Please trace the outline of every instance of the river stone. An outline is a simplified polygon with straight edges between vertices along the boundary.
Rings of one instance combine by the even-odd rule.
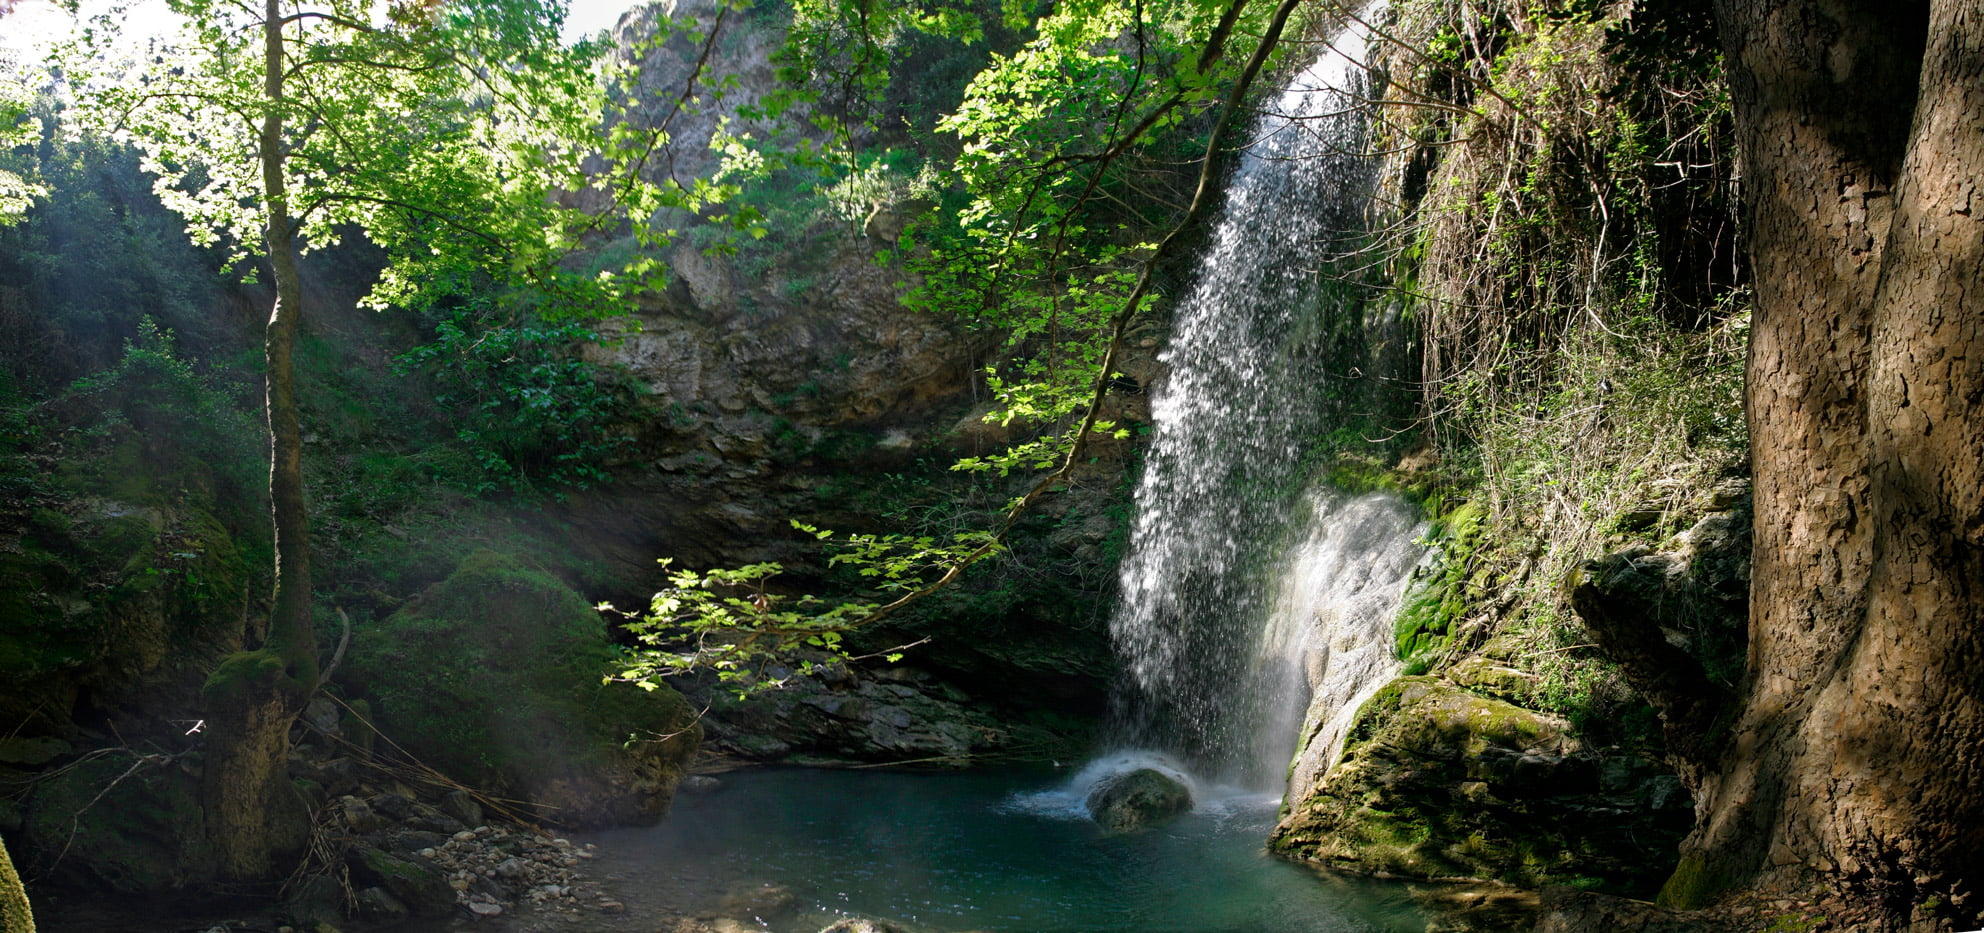
[[[361,844],[346,854],[345,867],[353,884],[382,890],[391,896],[391,903],[400,905],[397,915],[444,915],[454,910],[455,893],[448,883],[446,872],[432,860],[415,854],[396,854],[369,844]],[[377,905],[383,909],[391,905],[383,901]]]
[[[396,920],[409,916],[411,912],[408,907],[388,891],[380,887],[369,887],[359,891],[356,896],[358,915],[369,920]]]
[[[909,933],[904,927],[889,921],[863,917],[846,917],[822,929],[819,933]]]
[[[1193,808],[1189,790],[1176,780],[1154,769],[1143,768],[1128,772],[1104,783],[1091,791],[1085,803],[1090,815],[1098,825],[1111,832],[1128,832],[1168,820]]]
[[[721,913],[732,918],[753,920],[761,923],[790,914],[797,909],[800,900],[788,886],[767,882],[737,886],[725,894],[718,908]]]

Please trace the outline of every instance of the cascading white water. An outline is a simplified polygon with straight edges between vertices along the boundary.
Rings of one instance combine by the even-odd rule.
[[[1282,686],[1272,715],[1261,723],[1285,765],[1290,742],[1298,749],[1286,786],[1299,793],[1336,762],[1357,709],[1403,668],[1394,651],[1394,621],[1405,586],[1429,550],[1420,542],[1426,527],[1412,508],[1394,496],[1377,492],[1355,497],[1332,491],[1313,492],[1306,540],[1290,554],[1261,644],[1263,656],[1302,659],[1302,681]]]
[[[1333,375],[1317,334],[1342,291],[1323,270],[1356,236],[1375,175],[1357,102],[1364,97],[1366,28],[1353,21],[1261,118],[1232,178],[1190,290],[1180,301],[1169,345],[1160,358],[1169,374],[1153,387],[1154,436],[1135,495],[1137,509],[1111,632],[1127,673],[1113,712],[1119,745],[1174,753],[1208,779],[1279,792],[1312,692],[1349,703],[1395,674],[1389,621],[1419,550],[1410,509],[1390,498],[1313,495],[1304,503],[1304,449],[1324,430],[1321,394]],[[1357,18],[1369,22],[1380,7],[1376,3]]]

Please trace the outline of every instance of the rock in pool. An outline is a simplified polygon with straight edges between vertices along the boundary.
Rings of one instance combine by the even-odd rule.
[[[1093,820],[1107,831],[1126,832],[1163,822],[1192,809],[1193,803],[1189,790],[1177,780],[1155,769],[1140,768],[1101,782],[1088,795],[1085,804]]]

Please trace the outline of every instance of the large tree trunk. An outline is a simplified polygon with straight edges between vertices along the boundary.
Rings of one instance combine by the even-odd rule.
[[[264,29],[265,107],[258,150],[264,177],[265,236],[278,296],[264,334],[267,377],[266,407],[271,439],[271,485],[275,559],[273,615],[261,649],[231,656],[209,680],[206,688],[211,726],[203,785],[203,811],[222,874],[236,878],[268,878],[285,852],[300,850],[307,825],[296,820],[297,801],[287,776],[288,731],[319,679],[311,605],[311,576],[301,464],[301,437],[291,361],[302,308],[294,229],[286,195],[283,104],[284,46],[280,0],[266,0]]]
[[[1971,3],[1896,4],[1891,0],[1720,0],[1718,8],[1737,120],[1757,294],[1749,372],[1749,418],[1757,492],[1748,669],[1729,731],[1712,745],[1697,788],[1698,824],[1663,900],[1692,907],[1739,883],[1770,890],[1843,892],[1869,909],[1869,929],[1970,929],[1983,925],[1984,898],[1967,891],[1984,858],[1984,557],[1984,207],[1971,199],[1984,170],[1984,23]]]

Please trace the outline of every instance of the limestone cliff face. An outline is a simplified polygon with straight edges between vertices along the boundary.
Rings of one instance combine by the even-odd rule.
[[[776,560],[790,571],[780,584],[818,589],[828,569],[815,541],[789,527],[794,519],[841,531],[947,534],[995,526],[1001,505],[1033,478],[974,482],[947,469],[953,461],[1035,436],[981,421],[988,403],[979,372],[998,355],[998,335],[969,331],[948,315],[903,306],[915,279],[882,252],[900,247],[893,234],[932,202],[884,194],[865,223],[802,182],[780,177],[742,196],[767,214],[769,235],[717,251],[721,224],[679,214],[658,219],[680,235],[659,253],[671,280],[665,291],[644,297],[609,339],[587,349],[592,360],[622,366],[645,390],[642,419],[626,427],[635,442],[607,486],[574,497],[556,510],[576,559],[596,567],[623,590],[590,595],[638,604],[659,580],[658,556],[697,568]],[[890,644],[933,636],[901,666],[800,685],[774,701],[717,708],[709,719],[712,747],[724,754],[753,759],[895,760],[938,757],[962,761],[1087,727],[1072,720],[1036,726],[1033,709],[1008,715],[1009,700],[1079,716],[1097,711],[1112,663],[1097,607],[1110,589],[1132,440],[1098,443],[1070,487],[1048,498],[1016,532],[1015,559],[989,561],[953,593],[901,621]],[[777,87],[771,58],[782,38],[780,23],[769,14],[718,13],[718,3],[689,2],[630,10],[613,32],[624,56],[639,56],[636,122],[667,127],[667,141],[646,169],[651,180],[704,178],[721,170],[708,145],[717,129],[789,147],[815,131],[801,113],[773,124],[754,119],[754,107]],[[1149,417],[1141,390],[1113,393],[1106,417],[1133,424]],[[1156,340],[1144,334],[1124,369],[1137,386],[1148,384]],[[717,37],[707,45],[678,29],[664,41],[651,41],[668,17]]]
[[[666,291],[642,298],[632,317],[617,322],[615,338],[588,350],[594,361],[622,365],[647,391],[644,420],[631,426],[637,452],[618,465],[613,487],[578,499],[568,511],[593,559],[628,579],[653,578],[653,558],[668,553],[693,566],[800,557],[786,520],[818,512],[813,494],[827,473],[897,469],[941,444],[970,407],[981,344],[945,319],[903,308],[904,272],[876,258],[884,244],[829,211],[779,212],[767,240],[746,242],[733,256],[708,248],[720,234],[719,225],[688,215],[659,218],[681,235],[658,255],[670,273]],[[787,143],[798,141],[803,119],[766,123],[747,116],[777,84],[770,58],[782,38],[778,25],[763,15],[718,14],[719,3],[689,3],[671,7],[653,5],[629,11],[612,32],[624,58],[639,57],[639,82],[628,111],[638,125],[666,128],[666,139],[645,170],[651,180],[706,178],[720,169],[709,143],[716,129]],[[707,48],[679,30],[660,43],[653,39],[671,18],[717,35]]]

